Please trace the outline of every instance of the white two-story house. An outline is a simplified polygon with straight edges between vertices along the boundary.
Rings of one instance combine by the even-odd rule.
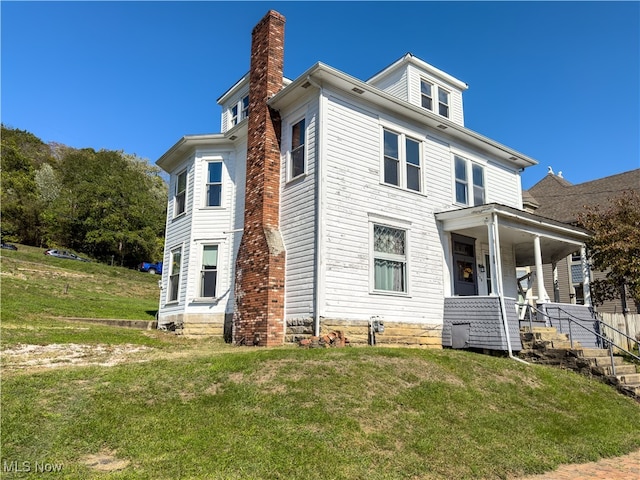
[[[284,17],[271,10],[254,29],[251,70],[217,100],[223,110],[221,133],[184,136],[156,162],[171,176],[158,326],[179,325],[185,333],[223,334],[236,343],[271,345],[342,329],[351,342],[367,342],[370,319],[377,318],[386,326],[377,343],[425,346],[473,346],[503,350],[519,350],[516,267],[531,266],[534,271],[581,248],[588,234],[583,230],[525,212],[522,207],[521,171],[537,163],[534,159],[464,127],[463,95],[468,85],[408,53],[365,82],[319,62],[292,81],[282,77]],[[540,305],[550,302],[540,273],[538,287]]]

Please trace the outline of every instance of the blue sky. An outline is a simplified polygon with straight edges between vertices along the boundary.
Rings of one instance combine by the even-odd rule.
[[[540,164],[523,173],[523,188],[529,188],[546,174],[548,165],[575,184],[640,167],[640,2],[17,2],[1,1],[1,117],[4,124],[29,131],[46,141],[56,141],[70,146],[122,150],[155,161],[184,134],[220,132],[220,110],[215,100],[248,71],[251,29],[270,8],[285,15],[285,76],[295,78],[319,60],[364,81],[408,52],[469,84],[464,96],[465,124],[469,128],[538,160]]]

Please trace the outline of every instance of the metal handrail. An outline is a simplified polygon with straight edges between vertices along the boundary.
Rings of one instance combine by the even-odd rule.
[[[564,313],[569,326],[569,337],[571,348],[573,348],[573,341],[571,329],[571,323],[575,323],[581,328],[593,334],[603,342],[603,345],[607,345],[610,357],[612,373],[615,377],[616,373],[615,364],[613,356],[613,346],[625,352],[632,357],[639,361],[640,361],[640,357],[613,342],[612,340],[596,331],[590,329],[571,317],[579,318],[574,315],[564,310],[558,306],[553,306]],[[537,314],[541,314],[544,318],[548,318],[552,327],[554,323],[550,322],[552,318],[558,320],[561,328],[563,316],[553,317],[547,312],[539,309],[529,304],[525,304],[524,306],[529,309],[529,322],[532,329],[531,309]],[[600,319],[596,317],[594,320],[598,322],[599,329],[602,324],[617,331],[619,331],[613,327],[611,327]],[[626,338],[626,333],[618,332],[623,334]]]

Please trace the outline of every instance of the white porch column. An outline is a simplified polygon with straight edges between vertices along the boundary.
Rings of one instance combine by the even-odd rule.
[[[544,286],[544,279],[542,259],[540,237],[535,235],[534,240],[534,253],[535,257],[536,277],[537,286],[538,294],[538,303],[547,303],[551,300],[548,295]]]
[[[553,263],[552,261],[553,281],[553,286],[554,302],[556,303],[560,303],[560,292],[558,272],[558,265],[556,261],[554,261]]]
[[[590,269],[588,264],[586,250],[586,246],[583,244],[580,251],[581,257],[581,262],[583,277],[583,285],[584,305],[591,307],[592,303],[590,288]]]
[[[491,290],[492,294],[497,295],[501,294],[498,284],[498,263],[500,260],[499,254],[497,253],[496,238],[497,234],[495,230],[495,225],[493,217],[485,219],[488,230],[489,258],[490,265],[488,267],[488,271],[490,268],[491,274]]]

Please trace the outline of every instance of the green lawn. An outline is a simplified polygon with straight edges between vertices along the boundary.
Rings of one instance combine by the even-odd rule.
[[[3,348],[16,348],[19,343],[82,343],[92,345],[143,345],[149,351],[126,363],[108,367],[95,365],[48,368],[15,368],[3,358],[1,435],[3,478],[31,478],[33,472],[8,472],[12,466],[61,465],[61,471],[48,477],[76,479],[389,479],[503,479],[551,470],[560,463],[585,462],[622,454],[640,448],[640,404],[617,393],[613,388],[570,372],[460,351],[351,347],[340,349],[261,348],[235,347],[218,341],[185,339],[170,334],[44,319],[37,310],[47,304],[34,293],[26,297],[25,315],[15,309],[21,302],[5,303],[6,294],[30,289],[34,280],[14,278],[10,290],[5,290],[6,268],[14,268],[10,277],[17,277],[19,258],[10,263],[2,252]],[[126,270],[116,274],[125,288],[106,287],[102,294],[96,290],[107,281],[112,266],[76,265],[62,271],[95,275],[94,279],[77,283],[76,299],[94,298],[97,302],[80,301],[88,313],[93,302],[111,306],[107,315],[122,318],[124,310],[132,312],[130,318],[145,318],[157,291],[154,277]],[[113,299],[130,298],[139,281],[149,293],[122,310]],[[68,311],[69,303],[49,308],[47,315],[58,316]],[[63,298],[58,284],[49,290]],[[58,265],[47,260],[36,269]]]

